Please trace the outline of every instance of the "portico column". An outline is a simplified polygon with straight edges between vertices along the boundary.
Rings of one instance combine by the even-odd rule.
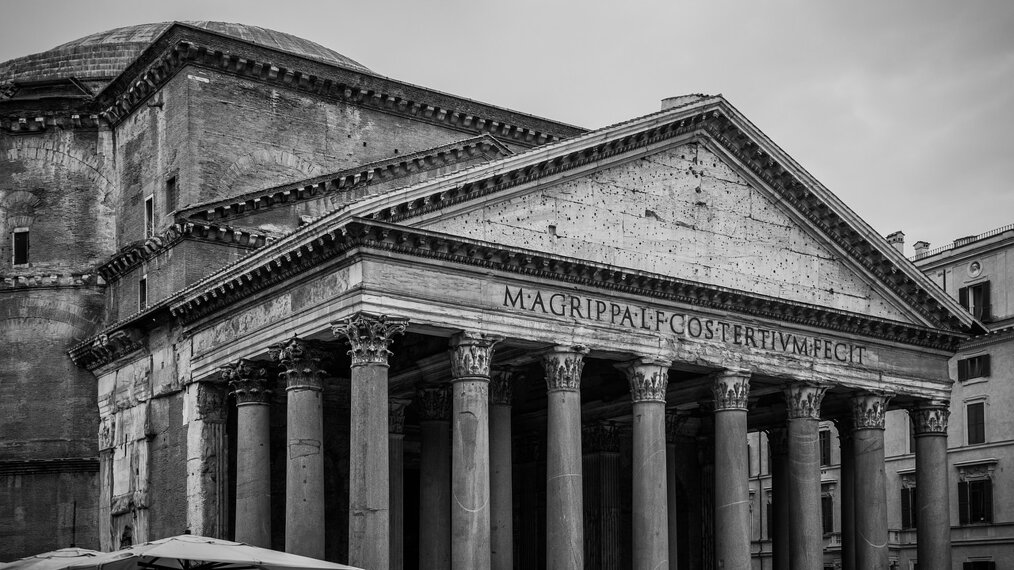
[[[490,427],[491,511],[491,565],[494,570],[513,570],[513,542],[512,431],[511,418],[514,374],[509,368],[499,368],[492,371],[490,386]]]
[[[324,488],[323,465],[323,417],[322,406],[323,372],[319,365],[322,353],[316,344],[296,338],[272,348],[285,370],[279,374],[286,382],[287,401],[285,543],[286,552],[316,558],[324,558]]]
[[[404,430],[405,408],[408,401],[394,399],[389,401],[389,424],[388,431],[390,480],[389,481],[390,511],[390,570],[402,570],[404,563]]]
[[[666,414],[665,422],[666,444],[666,470],[667,504],[668,554],[669,568],[676,568],[678,559],[679,529],[680,522],[678,516],[679,503],[678,494],[678,466],[676,440],[682,427],[686,422],[689,416],[676,413]]]
[[[855,563],[855,471],[854,464],[855,456],[853,436],[853,424],[851,415],[835,418],[835,423],[840,443],[840,453],[841,457],[840,468],[841,496],[841,550],[842,570],[857,570]]]
[[[580,386],[583,357],[589,351],[584,347],[555,347],[544,355],[543,362],[547,387],[547,566],[549,570],[583,569],[583,495]]]
[[[852,397],[854,432],[855,470],[854,486],[860,492],[856,494],[855,509],[855,563],[858,570],[888,570],[889,564],[885,466],[884,461],[884,438],[885,416],[890,395],[882,393],[865,393]]]
[[[951,570],[951,563],[948,468],[947,463],[947,434],[949,411],[946,403],[925,404],[909,412],[915,428],[916,450],[916,460],[917,556],[920,570]]]
[[[451,527],[451,492],[450,408],[451,404],[448,386],[422,388],[417,399],[419,415],[421,447],[420,472],[420,493],[419,570],[445,570],[450,567]]]
[[[390,563],[390,520],[388,371],[389,346],[394,335],[404,333],[408,323],[408,319],[360,312],[351,317],[332,323],[332,334],[349,342],[351,361],[349,488],[349,565],[372,569],[388,570]]]
[[[236,475],[235,540],[259,547],[271,548],[270,422],[269,417],[271,391],[269,387],[268,372],[264,366],[246,359],[241,359],[223,370],[223,376],[228,382],[237,406],[237,460]]]
[[[772,528],[768,530],[772,538],[772,553],[774,570],[790,570],[790,493],[788,437],[788,429],[783,427],[768,429],[768,439],[771,457],[772,495]]]
[[[749,570],[751,566],[750,551],[750,522],[747,459],[747,410],[750,372],[730,369],[718,373],[713,384],[715,407],[714,417],[715,425],[715,502],[715,566],[724,570]]]
[[[453,388],[452,434],[452,570],[489,570],[491,565],[490,542],[490,517],[489,384],[490,365],[494,346],[502,337],[471,332],[461,332],[451,339],[451,364]]]
[[[822,525],[821,514],[819,436],[818,432],[821,400],[828,387],[804,382],[789,384],[784,390],[788,413],[789,521],[790,564],[793,570],[820,570],[823,566],[823,544],[822,533],[818,532]]]
[[[648,570],[668,567],[669,548],[665,415],[665,403],[669,363],[651,359],[639,359],[622,367],[629,380],[632,403],[633,441],[633,498],[632,511],[633,570]]]

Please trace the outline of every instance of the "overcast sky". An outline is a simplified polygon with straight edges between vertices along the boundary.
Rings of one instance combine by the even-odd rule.
[[[4,2],[0,61],[45,50],[91,33],[133,24],[173,20],[214,20],[258,25],[309,39],[353,58],[381,75],[589,128],[597,128],[657,110],[662,98],[689,93],[721,94],[883,235],[903,229],[909,256],[912,243],[924,239],[935,247],[1014,222],[1014,1],[949,0],[816,2],[807,0],[725,1],[631,0],[556,2],[550,0],[351,2],[174,0],[169,2],[32,0]]]

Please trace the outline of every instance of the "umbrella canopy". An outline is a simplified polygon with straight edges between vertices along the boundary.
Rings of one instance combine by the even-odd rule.
[[[70,567],[71,570],[283,570],[362,570],[353,567],[224,540],[186,534],[149,542],[106,554]]]
[[[5,570],[60,570],[76,563],[80,563],[90,558],[102,555],[99,551],[81,548],[71,547],[29,556],[9,563],[0,563],[0,569]]]

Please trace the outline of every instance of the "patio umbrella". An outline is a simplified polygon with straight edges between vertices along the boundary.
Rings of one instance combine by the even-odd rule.
[[[69,570],[251,570],[255,569],[272,570],[362,570],[353,567],[234,542],[195,535],[184,534],[140,544],[121,550],[105,554],[85,562],[71,566]]]
[[[61,570],[73,564],[83,562],[89,558],[103,555],[98,551],[81,548],[71,547],[42,553],[27,557],[8,563],[0,563],[0,569],[5,570]]]

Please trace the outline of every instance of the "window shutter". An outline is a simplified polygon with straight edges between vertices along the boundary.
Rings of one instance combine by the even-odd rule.
[[[964,308],[968,309],[969,306],[968,301],[968,287],[964,287],[959,289],[959,302]]]
[[[981,291],[981,313],[980,320],[985,321],[991,320],[991,306],[990,283],[991,282],[987,281],[980,285]]]
[[[959,510],[959,522],[961,525],[965,525],[969,523],[968,483],[964,481],[959,481],[958,486]]]
[[[982,490],[984,506],[984,514],[985,522],[989,523],[993,522],[993,508],[992,485],[991,479],[987,479],[983,481]]]
[[[982,376],[987,377],[991,375],[991,366],[990,368],[991,361],[990,354],[985,354],[980,357],[982,364],[981,363],[982,372]]]
[[[969,372],[968,359],[962,359],[957,361],[958,369],[958,380],[965,380],[969,378]]]
[[[914,525],[911,524],[911,511],[908,494],[909,489],[902,487],[901,492],[902,524],[902,528],[910,528]]]

